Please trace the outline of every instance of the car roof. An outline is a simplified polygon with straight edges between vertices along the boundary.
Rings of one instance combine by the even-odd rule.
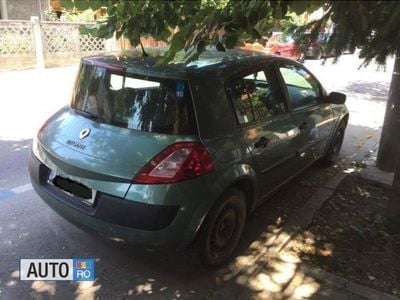
[[[174,60],[167,64],[159,65],[156,63],[165,52],[167,48],[150,48],[145,50],[148,56],[143,56],[142,51],[137,49],[106,53],[99,55],[91,56],[83,58],[83,63],[88,64],[98,65],[110,68],[123,68],[128,73],[138,74],[148,76],[174,78],[180,79],[185,78],[190,74],[194,73],[207,75],[211,73],[217,74],[222,77],[230,74],[234,71],[240,71],[242,69],[247,69],[260,64],[260,62],[275,60],[289,60],[275,55],[268,55],[260,52],[240,49],[228,49],[224,52],[218,51],[212,48],[208,48],[200,55],[198,59],[187,64],[184,63],[185,55],[184,51],[178,52]]]

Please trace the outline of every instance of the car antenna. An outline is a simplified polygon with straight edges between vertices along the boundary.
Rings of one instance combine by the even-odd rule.
[[[146,52],[141,41],[140,40],[140,44],[142,52],[142,56],[145,57],[149,56]]]

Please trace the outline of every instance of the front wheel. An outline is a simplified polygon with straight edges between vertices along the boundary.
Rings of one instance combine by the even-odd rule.
[[[339,125],[337,129],[334,137],[326,153],[322,159],[323,162],[327,164],[331,164],[336,162],[338,158],[343,142],[345,133],[346,125],[344,121],[342,121]]]
[[[317,60],[321,59],[322,57],[322,49],[320,48],[316,48],[314,51],[314,53],[313,58]]]
[[[207,267],[217,267],[227,262],[234,252],[242,234],[246,218],[247,210],[245,198],[242,192],[235,188],[231,188],[224,194],[213,208],[209,212],[199,232],[198,246],[201,263]]]

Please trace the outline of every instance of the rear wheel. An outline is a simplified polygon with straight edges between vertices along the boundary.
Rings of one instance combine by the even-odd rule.
[[[198,241],[199,253],[202,264],[208,267],[217,267],[227,262],[234,252],[242,234],[246,218],[247,211],[245,198],[242,192],[235,188],[231,188],[223,195],[215,206],[211,210],[208,214],[200,230]]]

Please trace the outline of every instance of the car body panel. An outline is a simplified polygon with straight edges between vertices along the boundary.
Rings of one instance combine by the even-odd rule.
[[[284,182],[287,177],[288,172],[295,171],[292,164],[297,150],[297,136],[299,133],[298,127],[289,113],[284,115],[276,116],[265,122],[256,126],[241,129],[242,138],[245,142],[253,158],[253,162],[259,178],[259,182],[262,182],[260,189],[262,196],[265,196],[277,186]],[[263,138],[268,141],[266,147],[256,147],[256,143]]]
[[[55,158],[62,165],[64,161],[68,161],[69,167],[65,166],[69,173],[73,172],[72,167],[74,166],[80,169],[84,169],[93,173],[102,174],[106,177],[113,177],[128,181],[132,180],[133,176],[149,161],[167,146],[178,141],[198,141],[197,136],[186,136],[182,135],[178,136],[162,134],[155,134],[113,126],[96,122],[80,115],[70,108],[66,107],[60,110],[42,129],[38,137],[43,148]],[[80,132],[85,129],[90,129],[89,135],[83,139],[79,138]]]
[[[175,219],[167,228],[160,230],[143,230],[111,224],[94,218],[90,215],[60,203],[55,195],[50,193],[43,188],[48,182],[41,183],[31,175],[31,180],[35,189],[42,198],[48,204],[61,215],[71,222],[75,224],[100,233],[109,237],[124,240],[128,242],[140,244],[147,244],[155,246],[162,245],[172,245],[176,247],[185,247],[192,241],[205,216],[216,200],[233,182],[243,179],[256,180],[256,175],[253,169],[248,165],[243,164],[239,166],[233,160],[220,165],[215,172],[202,176],[193,180],[172,184],[149,185],[129,184],[127,193],[123,192],[127,188],[126,184],[109,183],[105,191],[129,201],[149,204],[178,205],[179,210]],[[95,182],[60,172],[60,175],[65,175],[72,179],[88,185],[94,187]],[[122,192],[118,194],[118,187],[122,188]],[[208,144],[222,144],[214,141]],[[114,189],[110,188],[113,184],[117,185]],[[103,182],[97,182],[97,184],[107,184]],[[232,148],[232,145],[223,148]],[[45,160],[47,165],[50,162]],[[213,187],[208,189],[203,187]],[[100,187],[98,191],[103,191]]]
[[[332,110],[329,104],[317,105],[292,113],[298,125],[306,124],[304,129],[300,130],[300,133],[298,137],[298,154],[301,167],[305,167],[320,157],[326,148],[331,134],[334,127],[335,118],[334,118]]]
[[[305,151],[309,163],[324,154],[334,131],[340,121],[348,112],[343,105],[321,104],[300,112],[294,112],[288,103],[285,113],[259,122],[238,126],[233,106],[225,91],[225,82],[237,74],[285,62],[293,61],[275,56],[268,56],[253,52],[227,49],[226,53],[206,52],[201,60],[185,65],[179,61],[163,66],[156,65],[156,58],[160,51],[150,52],[149,57],[143,57],[136,51],[109,54],[84,58],[83,63],[109,66],[122,69],[128,73],[150,76],[183,79],[189,83],[197,125],[197,134],[190,135],[157,134],[113,126],[83,116],[70,107],[63,108],[47,121],[39,132],[31,160],[30,169],[32,184],[37,192],[49,206],[71,222],[110,237],[140,244],[187,246],[192,242],[208,213],[224,193],[232,186],[248,186],[246,197],[249,212],[282,184],[302,170],[305,165],[300,154]],[[137,172],[161,151],[170,145],[182,141],[194,141],[202,143],[207,150],[214,164],[214,171],[195,178],[176,183],[162,184],[137,184],[132,180]],[[148,211],[157,211],[158,207],[176,208],[176,213],[163,228],[126,227],[120,219],[98,211],[108,203],[120,203],[122,207],[142,207]],[[51,170],[57,175],[83,185],[99,193],[92,207],[77,209],[76,197],[57,191],[49,179]],[[258,148],[254,145],[263,136],[270,141],[265,148]],[[312,126],[302,133],[298,124],[305,120]],[[80,140],[79,135],[83,129],[90,129],[90,134]],[[285,103],[289,102],[287,92],[280,86]],[[36,175],[47,170],[41,179]],[[121,219],[129,220],[129,216],[121,215]],[[97,199],[102,206],[97,207]],[[269,70],[276,73],[275,67]]]

